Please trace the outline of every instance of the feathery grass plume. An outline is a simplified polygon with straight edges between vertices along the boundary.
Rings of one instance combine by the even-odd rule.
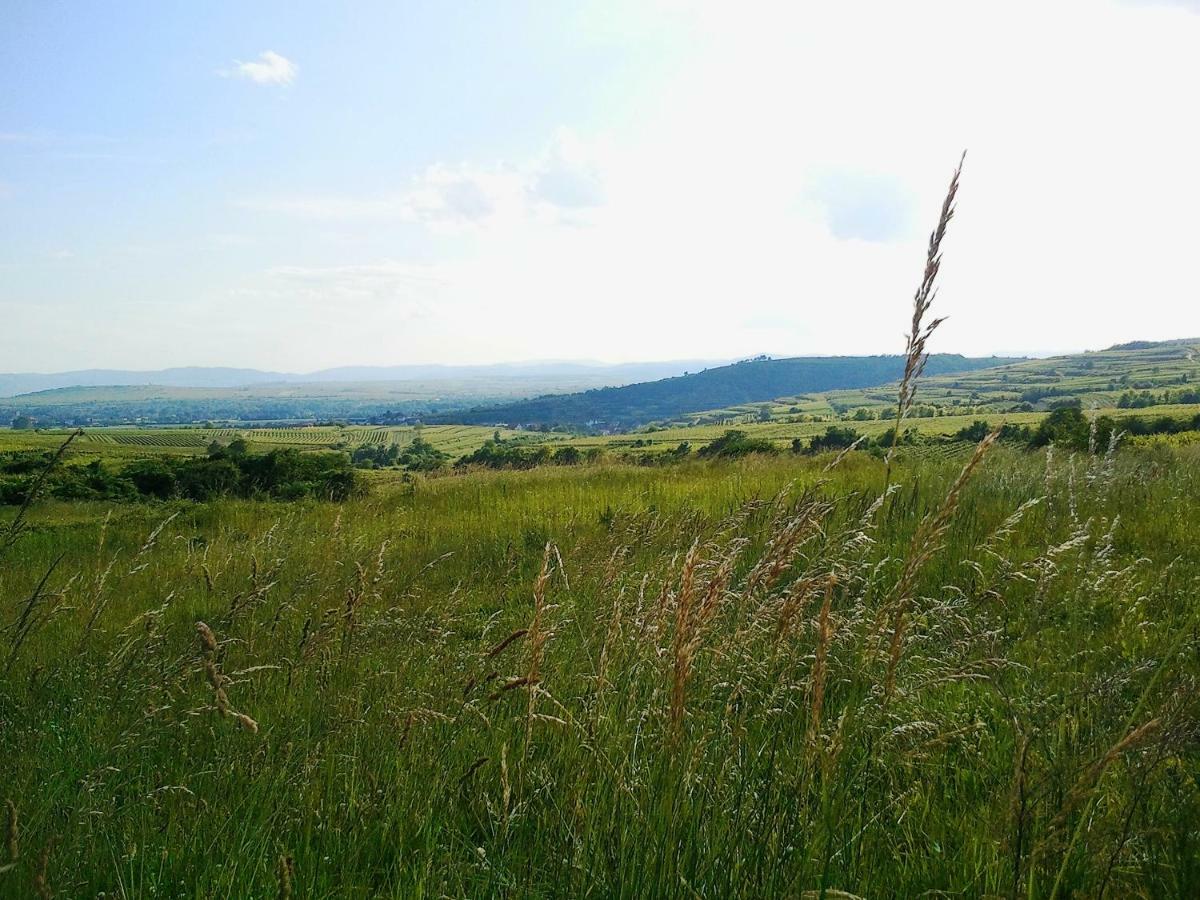
[[[209,626],[204,621],[197,621],[195,625],[201,646],[202,652],[206,654],[215,654],[218,648],[217,641],[214,634]]]
[[[259,724],[251,717],[233,708],[228,699],[225,688],[231,680],[221,672],[216,657],[219,644],[211,628],[204,621],[196,621],[195,626],[200,645],[201,663],[207,680],[213,690],[214,704],[219,714],[223,717],[232,719],[244,730],[251,733],[258,733]]]
[[[735,539],[725,548],[722,555],[706,565],[701,566],[699,542],[697,538],[685,559],[676,606],[675,630],[672,643],[672,678],[670,708],[670,719],[675,736],[681,732],[686,703],[686,688],[692,665],[710,625],[726,596],[739,555],[746,544],[745,539]],[[703,570],[708,576],[702,586],[697,587],[697,575]]]
[[[1056,837],[1073,808],[1081,802],[1085,805],[1062,857],[1049,896],[1051,900],[1059,896],[1061,886],[1074,851],[1079,841],[1096,799],[1098,785],[1108,767],[1124,753],[1141,745],[1162,726],[1162,718],[1156,717],[1132,729],[1098,761],[1086,771],[1068,795],[1061,811],[1051,823],[1043,847]],[[1194,614],[1188,628],[1180,632],[1144,689],[1129,720],[1135,720],[1146,704],[1166,665],[1183,645],[1188,634],[1200,618],[1199,612]]]
[[[519,628],[514,631],[505,638],[488,650],[485,655],[485,659],[491,659],[498,655],[515,642],[525,636],[528,632],[528,628]]]
[[[821,585],[823,579],[818,576],[797,578],[790,585],[779,606],[775,634],[775,650],[777,651],[784,640],[790,635],[797,616],[804,607],[809,599]]]
[[[48,872],[52,841],[48,841],[40,853],[37,869],[33,882],[35,892],[41,900],[52,900],[54,895],[49,883]]]
[[[905,367],[898,392],[894,437],[885,456],[886,467],[885,484],[890,484],[892,454],[902,435],[904,421],[913,404],[917,381],[922,374],[928,360],[927,341],[945,319],[937,317],[926,323],[925,318],[936,295],[936,280],[941,264],[941,245],[955,210],[955,202],[965,155],[965,150],[954,172],[942,208],[938,223],[930,236],[923,278],[914,296],[913,311],[909,333],[906,339],[906,354]]]
[[[624,593],[623,589],[615,595],[596,671],[595,691],[598,696],[603,690],[606,684],[608,664],[613,650],[620,638],[621,633]]]
[[[166,527],[181,514],[177,510],[161,522],[150,532],[145,541],[134,556],[128,574],[135,574],[145,569],[148,563],[137,564],[139,560],[146,556],[154,549],[161,534]]]
[[[1000,436],[997,428],[980,441],[971,457],[964,466],[936,514],[923,520],[913,537],[907,560],[893,591],[890,604],[892,615],[891,633],[884,693],[885,698],[890,698],[894,689],[896,672],[902,653],[907,613],[913,602],[911,595],[918,575],[931,558],[941,549],[943,540],[959,504],[962,492],[974,471]]]

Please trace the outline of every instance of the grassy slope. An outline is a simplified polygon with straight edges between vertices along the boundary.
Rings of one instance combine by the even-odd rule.
[[[1171,342],[1134,350],[1113,350],[1021,362],[1011,365],[949,375],[931,375],[921,380],[917,403],[938,407],[947,412],[1000,412],[1021,403],[1027,391],[1055,391],[1046,398],[1033,401],[1036,408],[1045,409],[1047,402],[1075,396],[1086,407],[1114,408],[1121,394],[1128,390],[1160,392],[1166,389],[1183,389],[1200,387],[1200,340]],[[814,397],[781,399],[771,407],[776,417],[787,418],[799,402],[798,413],[830,414],[863,407],[877,411],[896,407],[896,385],[886,384],[861,390],[831,391]],[[693,415],[689,420],[751,416],[759,410],[756,406],[719,409]]]
[[[866,457],[825,473],[823,460],[758,460],[649,470],[625,467],[484,474],[398,486],[345,506],[241,502],[118,509],[48,504],[0,566],[5,626],[61,553],[26,638],[5,632],[0,782],[19,806],[21,858],[0,880],[0,895],[25,897],[49,841],[48,880],[61,896],[273,896],[279,857],[293,858],[297,896],[796,896],[824,885],[864,896],[913,896],[929,891],[1045,896],[1058,871],[1077,894],[1195,896],[1200,790],[1195,686],[1200,456],[1184,452],[1086,462],[996,451],[963,495],[945,546],[913,580],[894,693],[884,701],[887,651],[872,651],[875,622],[886,626],[917,521],[943,503],[957,468],[928,462],[899,470],[900,490],[871,515],[883,471]],[[566,570],[551,574],[540,624],[539,696],[507,683],[531,671],[530,637],[494,649],[534,619],[533,586],[547,540],[557,543]],[[201,618],[216,630],[230,705],[259,722],[254,735],[215,713],[193,626]],[[681,556],[698,536],[703,542],[696,594],[682,591]],[[728,588],[702,603],[710,579],[740,540]],[[1154,720],[1155,730],[1093,769],[1134,727]],[[824,642],[819,611],[828,574],[837,574]],[[671,714],[681,651],[688,659],[677,723]],[[1013,528],[1001,524],[1027,500],[1046,494]],[[776,572],[770,559],[789,560],[787,534],[801,537],[795,561]],[[763,503],[791,483],[789,501]],[[825,685],[819,725],[812,697]]]

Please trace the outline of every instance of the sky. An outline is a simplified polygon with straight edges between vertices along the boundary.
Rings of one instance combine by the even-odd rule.
[[[935,313],[948,316],[930,349],[974,355],[1078,351],[1130,340],[1200,337],[1200,0],[914,0],[910,2],[482,2],[130,2],[106,4],[5,0],[0,37],[0,372],[222,364],[299,372],[334,366],[560,360],[621,361],[900,352],[931,229],[955,163],[967,150],[957,215],[950,227]]]

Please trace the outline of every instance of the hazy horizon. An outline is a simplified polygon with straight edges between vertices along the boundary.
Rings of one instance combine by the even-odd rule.
[[[349,370],[445,369],[451,370],[556,367],[574,367],[600,369],[614,369],[672,365],[697,364],[720,366],[764,356],[776,359],[801,358],[891,356],[903,356],[898,349],[875,353],[807,353],[731,355],[709,359],[694,359],[685,357],[620,361],[580,358],[562,358],[499,360],[463,363],[409,363],[405,362],[364,365],[352,363],[322,368],[270,369],[238,365],[195,365],[184,363],[153,368],[134,366],[101,366],[55,370],[0,371],[0,376],[50,376],[89,372],[113,372],[154,374],[163,372],[200,371],[218,371],[243,372],[299,378]],[[935,355],[960,355],[972,358],[1044,359],[1054,357],[1096,352],[1105,348],[1089,348],[1048,351],[1021,351],[967,354],[950,349],[937,349],[930,351]]]

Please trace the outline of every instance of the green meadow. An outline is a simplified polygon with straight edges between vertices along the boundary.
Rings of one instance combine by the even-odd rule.
[[[1191,897],[1200,893],[1200,639],[1199,448],[1166,446],[1079,454],[986,447],[944,459],[901,450],[891,470],[871,455],[749,457],[648,468],[614,463],[424,478],[377,473],[369,495],[344,502],[247,500],[112,504],[43,502],[0,510],[1,784],[9,806],[0,895],[81,897],[818,896]]]

